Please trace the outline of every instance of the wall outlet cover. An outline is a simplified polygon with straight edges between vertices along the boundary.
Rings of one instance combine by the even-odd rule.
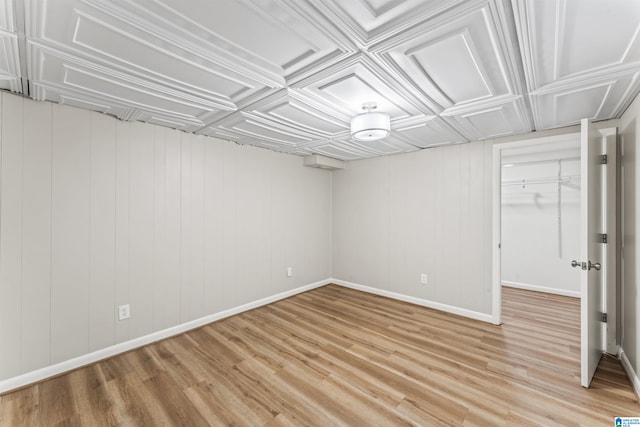
[[[120,305],[118,308],[118,317],[120,321],[127,319],[130,317],[130,307],[129,303],[124,305]]]

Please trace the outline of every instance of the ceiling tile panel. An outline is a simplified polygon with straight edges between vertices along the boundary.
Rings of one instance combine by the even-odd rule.
[[[507,29],[498,24],[506,18],[506,11],[492,2],[476,1],[459,8],[455,8],[431,21],[427,21],[409,31],[394,36],[372,47],[372,52],[396,74],[405,78],[411,86],[420,92],[424,97],[432,100],[442,109],[482,101],[492,97],[520,93],[519,79],[519,69],[509,54],[514,46]]]
[[[87,99],[83,99],[82,95],[79,97],[77,97],[66,95],[55,94],[51,93],[50,96],[53,97],[57,97],[60,104],[68,105],[73,107],[91,110],[107,114],[118,115],[118,113],[116,113],[111,105],[102,104],[98,101],[94,101]],[[127,107],[123,106],[122,105],[121,109],[126,111]]]
[[[306,13],[310,20],[320,14],[330,21],[336,24],[340,30],[346,32],[361,48],[391,35],[405,30],[450,8],[465,0],[352,0],[348,1],[330,0],[324,0],[317,2],[312,6],[304,2],[290,0],[302,13]]]
[[[379,156],[380,154],[374,152],[352,144],[349,142],[338,144],[334,142],[319,142],[305,147],[305,148],[315,154],[319,154],[333,158],[343,160],[355,160],[372,157]]]
[[[163,47],[161,40],[154,40],[158,43],[149,44],[149,38],[145,39],[123,29],[111,26],[90,16],[79,15],[72,41],[73,45],[83,48],[103,57],[119,62],[128,67],[151,73],[155,70],[163,68],[169,71],[158,77],[167,82],[172,82],[178,86],[183,86],[203,96],[208,96],[232,108],[234,99],[260,86],[257,82],[246,81],[242,82],[234,75],[225,76],[221,67],[212,62],[208,63],[177,49],[170,50]],[[124,50],[121,46],[128,46]]]
[[[595,120],[602,120],[620,116],[633,97],[629,95],[637,93],[640,87],[640,70],[634,74],[626,74],[622,77],[592,81],[587,84],[583,83],[569,85],[536,92],[531,96],[537,127],[542,128],[551,128],[570,125],[579,123],[582,118],[589,118]]]
[[[381,140],[365,142],[350,141],[352,145],[363,150],[368,150],[379,156],[380,155],[395,154],[416,151],[420,148],[407,143],[396,136],[391,136]],[[349,143],[349,141],[344,141],[344,143]]]
[[[20,73],[20,69],[18,49],[18,41],[17,34],[0,29],[0,89],[8,90],[16,92],[21,92]]]
[[[314,134],[307,131],[303,131],[263,117],[255,113],[239,112],[231,115],[220,121],[216,122],[214,126],[209,126],[202,129],[198,132],[208,135],[233,140],[243,144],[267,146],[273,149],[280,150],[291,150],[296,148],[296,146],[325,138],[320,134]]]
[[[433,81],[444,94],[455,104],[486,98],[495,95],[495,91],[491,86],[487,73],[482,64],[479,53],[468,30],[464,30],[460,33],[448,36],[429,44],[417,47],[406,53],[418,69],[423,70],[427,79]]]
[[[337,112],[351,117],[362,112],[362,103],[367,102],[376,102],[379,111],[387,112],[393,119],[399,119],[422,114],[430,114],[431,110],[424,106],[406,90],[389,76],[368,57],[361,54],[357,54],[333,66],[323,70],[301,81],[294,85],[302,94],[324,104],[327,110]]]
[[[183,0],[129,0],[116,3],[108,0],[85,0],[97,8],[124,22],[144,29],[149,33],[221,64],[228,69],[253,78],[270,87],[282,87],[288,79],[294,78],[316,64],[336,61],[348,54],[344,46],[339,46],[323,32],[291,14],[282,2],[269,0],[215,0],[189,0],[187,8]],[[146,18],[143,22],[139,16]]]
[[[197,97],[219,105],[222,109],[233,110],[243,99],[265,92],[264,82],[223,66],[214,53],[207,55],[174,37],[170,39],[160,32],[153,32],[154,28],[149,22],[141,20],[138,15],[128,16],[114,3],[88,2],[60,2],[53,7],[35,8],[33,20],[35,24],[30,30],[30,42],[63,52],[70,58],[75,57],[96,63],[103,67],[117,70],[124,75],[130,75],[132,79],[142,79],[171,89],[176,97]],[[54,18],[60,14],[67,16],[67,22]]]
[[[563,78],[603,67],[611,67],[640,61],[640,41],[637,36],[640,29],[640,2],[636,2],[630,10],[622,6],[629,2],[613,0],[601,1],[588,0],[579,2],[560,2],[560,13],[570,19],[559,16],[567,23],[558,26],[557,52],[558,66],[557,78]],[[595,50],[598,55],[585,55],[584,50]]]
[[[393,135],[387,138],[380,140],[365,142],[351,140],[348,134],[346,133],[330,141],[316,141],[299,146],[312,153],[315,153],[343,160],[349,160],[410,152],[419,150],[420,148],[404,141],[400,136]]]
[[[244,110],[286,127],[295,128],[305,132],[309,132],[327,139],[348,131],[350,126],[350,116],[342,114],[331,109],[298,91],[291,89],[280,91],[249,106]]]
[[[467,139],[458,133],[441,118],[419,117],[416,119],[412,119],[403,121],[399,121],[393,124],[393,133],[406,142],[414,146],[424,148],[435,146],[453,144],[467,141]]]
[[[9,32],[16,32],[15,19],[15,8],[13,0],[0,0],[0,30],[5,30]]]
[[[46,99],[53,100],[49,96],[69,94],[72,98],[78,98],[78,94],[84,94],[86,98],[94,99],[96,104],[113,105],[112,112],[133,108],[155,115],[173,118],[174,122],[183,124],[177,128],[192,130],[202,127],[211,115],[225,113],[225,106],[215,102],[177,92],[169,87],[133,77],[110,68],[87,62],[61,52],[37,46],[30,46],[33,60],[32,73],[32,83],[43,89],[49,88],[53,90],[41,90],[32,94],[35,99]],[[115,114],[121,119],[134,120],[130,117],[124,117],[120,114]]]
[[[477,140],[527,132],[531,131],[525,111],[524,100],[520,97],[512,97],[509,101],[501,104],[489,106],[479,109],[463,111],[445,117],[451,125],[458,129],[470,140]]]
[[[532,110],[536,128],[541,129],[577,124],[584,117],[599,120],[619,117],[638,92],[638,75],[640,65],[640,2],[624,0],[600,1],[551,0],[542,2],[530,2],[519,0],[513,3],[527,83],[531,96]]]
[[[557,82],[587,75],[600,76],[625,70],[633,73],[640,64],[640,2],[625,0],[584,0],[580,1],[569,0],[528,1],[516,0],[514,4],[521,48],[530,91]]]

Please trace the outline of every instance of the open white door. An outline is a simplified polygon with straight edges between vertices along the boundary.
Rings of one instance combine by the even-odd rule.
[[[607,321],[603,324],[605,331],[604,335],[605,339],[603,344],[605,352],[614,356],[618,354],[617,332],[619,327],[617,319],[618,286],[617,253],[618,244],[617,211],[618,204],[617,195],[617,128],[600,129],[604,140],[603,142],[607,157],[606,169],[603,173],[604,188],[603,211],[605,218],[603,223],[608,243],[602,247],[605,252],[603,267],[605,286],[603,307],[607,316]]]
[[[602,179],[603,173],[602,156],[604,152],[602,135],[592,127],[591,122],[587,119],[582,119],[581,126],[581,240],[580,252],[581,260],[572,262],[572,266],[581,268],[581,386],[589,387],[603,352],[603,329],[602,324],[603,298],[603,274],[602,270],[603,256],[602,231],[603,223],[603,192]]]

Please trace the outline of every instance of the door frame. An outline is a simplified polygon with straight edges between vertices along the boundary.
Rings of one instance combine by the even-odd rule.
[[[565,128],[559,132],[542,132],[538,135],[534,136],[530,134],[523,135],[522,139],[513,141],[495,142],[492,147],[493,162],[492,163],[493,170],[492,191],[493,198],[492,203],[492,260],[492,323],[496,325],[502,324],[502,295],[501,272],[501,218],[502,214],[501,210],[502,198],[501,184],[502,176],[502,152],[504,149],[519,148],[552,143],[574,137],[578,140],[580,139],[580,131],[579,127]]]
[[[618,233],[618,210],[619,206],[618,195],[618,183],[617,179],[618,169],[618,147],[617,142],[618,136],[617,127],[607,127],[599,130],[603,138],[603,144],[607,153],[607,166],[603,174],[604,188],[603,212],[606,221],[605,228],[610,246],[607,251],[606,276],[606,287],[603,295],[605,302],[605,311],[608,317],[607,322],[604,326],[603,337],[603,348],[606,353],[617,356],[619,352],[618,333],[619,327],[617,313],[617,305],[621,294],[619,288],[620,282],[619,272],[620,254],[618,253],[620,237]]]
[[[566,128],[521,135],[516,136],[509,139],[505,138],[495,141],[492,146],[492,271],[492,323],[496,325],[502,325],[501,250],[501,172],[502,150],[509,148],[515,148],[550,143],[573,136],[580,140],[581,130],[580,125]],[[607,276],[605,292],[607,298],[606,307],[609,319],[617,319],[617,301],[620,297],[618,290],[619,279],[616,275],[616,267],[619,260],[616,247],[618,240],[616,223],[617,219],[616,204],[616,192],[608,192],[606,205],[609,209],[613,209],[613,215],[609,215],[610,211],[607,212],[607,227],[610,244],[613,249],[608,252],[610,257],[612,251],[615,260],[609,269]],[[599,131],[605,139],[608,152],[612,146],[617,149],[617,121],[606,121],[595,124],[595,129]],[[617,154],[607,157],[610,164],[606,174],[613,179],[616,184]],[[609,320],[606,326],[604,335],[606,339],[610,332],[615,336],[619,327],[616,321]],[[603,349],[606,351],[613,347],[609,343],[603,343]],[[620,344],[616,342],[616,355]],[[615,300],[612,300],[611,296],[615,294]],[[613,331],[607,331],[612,327]],[[613,282],[608,281],[613,278]]]

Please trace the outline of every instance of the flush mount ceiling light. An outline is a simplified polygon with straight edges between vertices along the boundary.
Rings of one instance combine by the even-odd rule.
[[[363,109],[368,112],[355,116],[351,121],[351,136],[355,139],[361,141],[371,141],[383,138],[390,134],[390,117],[388,114],[374,111],[377,107],[376,103],[372,102],[363,103]]]

